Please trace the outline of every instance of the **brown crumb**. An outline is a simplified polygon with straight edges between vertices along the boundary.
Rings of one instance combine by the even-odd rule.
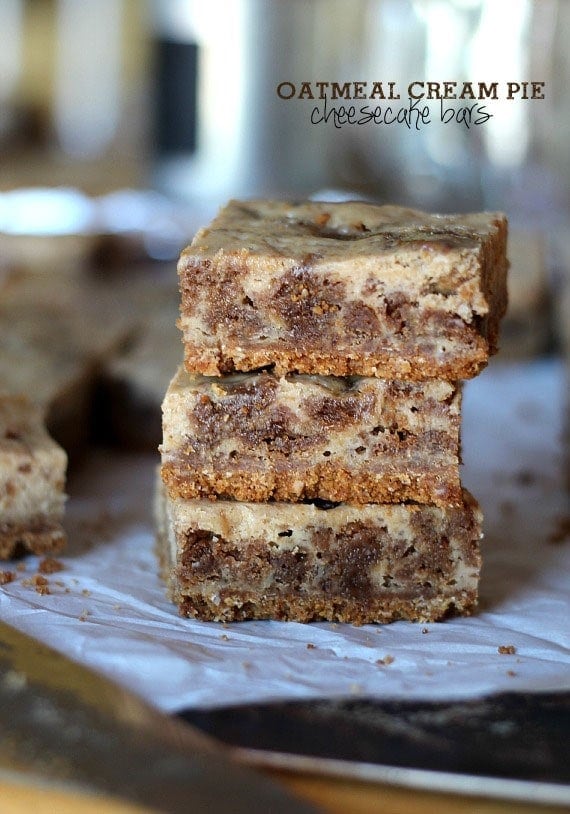
[[[314,649],[316,648],[315,644],[311,643],[307,643],[306,647],[308,648],[306,649]]]
[[[14,572],[10,571],[0,571],[0,585],[5,585],[13,581],[15,577]]]
[[[427,634],[429,633],[429,629],[425,627],[421,630],[422,634]]]
[[[81,613],[78,620],[83,622],[87,620],[87,618],[90,614],[90,612],[86,609],[84,609]]]
[[[220,638],[225,641],[229,641],[229,636],[226,634],[221,634]]]
[[[517,675],[515,671],[511,670],[508,670],[506,673],[507,676],[512,677],[516,676]]]
[[[91,593],[88,589],[84,589],[81,591],[82,595],[87,597],[91,595]]]
[[[567,540],[570,540],[570,515],[566,515],[558,518],[556,527],[551,533],[548,538],[548,542],[555,545],[560,544]]]
[[[514,655],[516,652],[516,647],[513,645],[503,645],[498,647],[498,653],[501,654],[506,655]]]
[[[379,659],[375,663],[387,666],[393,663],[395,659],[392,655],[387,655],[383,657],[385,658]]]
[[[16,567],[16,570],[20,572],[24,572],[26,569],[26,565],[24,562],[20,562]]]
[[[58,560],[54,558],[50,557],[46,557],[40,561],[38,567],[39,572],[43,574],[51,574],[60,571],[64,569],[64,565]]]
[[[29,580],[23,581],[28,583],[30,586],[34,587],[35,591],[41,595],[45,595],[50,594],[50,590],[48,581],[45,577],[40,574],[36,574]]]

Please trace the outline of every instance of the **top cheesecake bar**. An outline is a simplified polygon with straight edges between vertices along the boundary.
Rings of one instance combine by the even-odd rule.
[[[230,201],[210,226],[199,231],[191,245],[182,252],[178,266],[181,294],[181,327],[187,371],[215,376],[272,365],[277,375],[293,372],[336,376],[357,375],[416,380],[439,378],[457,380],[476,376],[497,349],[499,323],[507,304],[506,218],[500,213],[437,215],[394,206],[381,206],[359,201],[339,202]]]

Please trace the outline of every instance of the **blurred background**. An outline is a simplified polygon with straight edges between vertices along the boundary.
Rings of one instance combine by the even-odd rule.
[[[161,394],[175,364],[165,365],[166,344],[179,353],[178,337],[172,325],[177,305],[173,261],[180,250],[228,197],[275,196],[362,197],[440,211],[505,210],[511,222],[510,308],[503,335],[502,358],[524,358],[569,351],[570,313],[570,2],[563,0],[189,0],[0,0],[0,290],[5,302],[44,304],[49,288],[52,306],[76,311],[86,300],[100,331],[100,301],[109,327],[115,310],[131,319],[103,348],[126,348],[121,382],[137,364]],[[481,127],[434,124],[418,132],[404,127],[311,125],[311,100],[280,100],[275,89],[280,82],[327,81],[395,81],[403,94],[412,80],[545,81],[545,100],[499,100],[486,103],[493,117]],[[151,364],[162,365],[163,374],[149,374]],[[429,104],[438,116],[439,102]]]

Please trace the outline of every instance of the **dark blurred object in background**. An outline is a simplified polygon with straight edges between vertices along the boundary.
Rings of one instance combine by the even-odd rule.
[[[172,259],[200,223],[208,221],[220,204],[230,197],[336,195],[360,196],[438,211],[505,210],[515,231],[535,234],[543,255],[538,280],[514,256],[510,279],[514,322],[531,325],[535,311],[525,309],[524,302],[539,303],[541,321],[545,294],[559,301],[570,276],[565,240],[570,218],[570,2],[562,0],[225,0],[3,0],[0,11],[0,188],[68,185],[94,197],[129,186],[159,191],[184,214],[157,218],[153,238],[144,244],[152,258]],[[441,102],[431,101],[432,124],[418,131],[403,126],[310,124],[311,109],[321,100],[278,98],[278,83],[378,81],[396,83],[404,105],[410,81],[485,81],[545,81],[544,100],[494,100],[485,104],[493,117],[480,127],[437,122]],[[95,253],[108,266],[128,268],[138,257],[109,230]],[[565,335],[541,324],[539,348],[552,347],[544,338]],[[538,346],[531,336],[511,345],[522,354]],[[0,200],[0,234],[7,229]],[[160,230],[170,232],[166,241],[159,240]],[[466,102],[449,102],[458,109]]]
[[[438,209],[500,207],[540,221],[556,219],[570,205],[570,58],[566,43],[570,34],[570,5],[564,0],[342,0],[153,0],[2,0],[0,34],[0,138],[3,157],[0,182],[6,189],[9,157],[34,143],[45,159],[72,166],[80,179],[82,165],[98,160],[112,165],[117,176],[99,180],[114,189],[130,161],[164,188],[187,199],[223,201],[230,196],[308,194],[322,187],[341,187],[374,197]],[[486,81],[539,80],[546,83],[543,101],[497,99],[486,104],[493,117],[482,126],[444,125],[436,120],[440,102],[430,101],[434,122],[419,132],[404,126],[310,124],[310,112],[319,99],[280,99],[275,91],[279,83],[371,81],[395,82],[404,102],[410,81]]]

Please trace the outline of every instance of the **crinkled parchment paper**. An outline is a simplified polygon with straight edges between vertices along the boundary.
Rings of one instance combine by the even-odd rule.
[[[29,581],[38,571],[38,557],[25,559],[25,571],[16,571],[14,564],[0,564],[0,569],[15,571],[15,579],[0,589],[0,618],[121,683],[164,710],[277,699],[358,694],[380,697],[437,699],[471,697],[502,690],[549,690],[570,689],[570,541],[568,535],[568,497],[563,488],[561,435],[565,380],[561,363],[550,361],[505,366],[498,362],[465,388],[463,435],[464,455],[463,480],[481,503],[486,516],[480,610],[473,617],[426,625],[400,622],[385,626],[352,627],[347,625],[258,622],[224,625],[183,620],[165,597],[153,554],[152,487],[157,459],[96,450],[70,479],[67,527],[70,537],[61,572],[46,576],[50,593],[40,595]]]

